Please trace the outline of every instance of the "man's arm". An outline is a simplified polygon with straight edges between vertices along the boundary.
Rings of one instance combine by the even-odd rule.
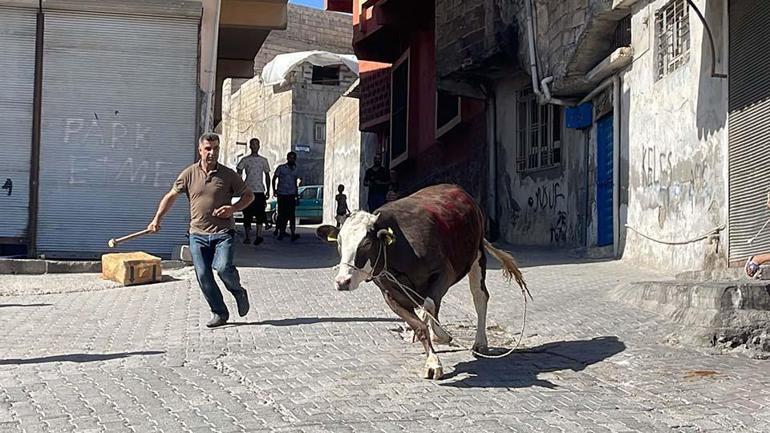
[[[272,188],[274,196],[277,195],[277,187],[278,173],[278,169],[276,169],[276,171],[273,176],[272,181]]]
[[[235,212],[241,211],[250,205],[254,200],[254,194],[250,189],[246,188],[241,195],[239,200],[235,203],[231,205],[222,206],[216,209],[212,213],[212,215],[219,218],[230,218],[233,214]]]
[[[266,197],[270,197],[271,189],[271,179],[269,171],[266,171],[264,174],[266,190],[266,194],[265,195]]]
[[[160,223],[163,217],[170,211],[178,196],[179,192],[173,189],[167,193],[163,197],[160,202],[156,213],[153,219],[146,229],[150,230],[152,232],[159,232],[161,227]]]

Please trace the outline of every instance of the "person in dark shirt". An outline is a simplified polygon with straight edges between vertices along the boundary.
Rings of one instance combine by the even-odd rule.
[[[368,187],[368,197],[367,204],[369,212],[373,212],[386,203],[386,197],[390,183],[390,178],[389,171],[382,166],[382,161],[381,156],[375,156],[373,166],[366,170],[364,181],[364,186]]]
[[[351,213],[348,207],[347,201],[347,197],[344,193],[344,185],[339,184],[338,189],[338,193],[335,198],[337,205],[336,214],[335,218],[337,223],[337,228],[341,227],[345,220]]]

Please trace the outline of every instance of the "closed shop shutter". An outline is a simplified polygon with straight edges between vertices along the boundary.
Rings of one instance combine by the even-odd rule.
[[[37,250],[48,257],[91,257],[106,252],[108,239],[145,228],[156,211],[159,200],[170,188],[178,173],[194,161],[196,127],[198,19],[93,13],[74,11],[46,11],[45,30],[38,237]],[[187,201],[182,198],[164,220],[162,232],[129,242],[123,249],[140,250],[167,257],[176,245],[185,244],[188,215]]]
[[[729,230],[730,244],[729,255],[731,261],[743,260],[750,255],[770,250],[770,227],[766,228],[753,243],[749,243],[770,216],[770,212],[765,205],[770,185],[770,74],[770,52],[761,41],[770,41],[770,2],[765,0],[732,0],[730,4],[729,91],[729,141],[730,159]]]
[[[0,77],[0,130],[2,134],[0,141],[0,214],[0,238],[25,238],[28,219],[30,162],[31,152],[35,63],[36,23],[36,9],[11,8],[0,6]]]

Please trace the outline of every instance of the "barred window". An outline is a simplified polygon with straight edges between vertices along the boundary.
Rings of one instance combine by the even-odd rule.
[[[673,0],[656,12],[655,17],[657,61],[656,79],[661,79],[689,61],[690,40],[689,7],[686,0]]]
[[[540,105],[532,92],[520,95],[517,106],[518,115],[517,119],[518,153],[516,166],[518,171],[524,171],[548,168],[558,165],[561,161],[561,136],[562,118],[561,107],[552,105]]]

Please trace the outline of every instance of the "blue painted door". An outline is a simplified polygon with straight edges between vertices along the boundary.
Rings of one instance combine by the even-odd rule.
[[[596,173],[597,215],[598,234],[597,245],[602,246],[613,245],[613,209],[613,115],[605,117],[598,121],[597,126],[597,169]]]

